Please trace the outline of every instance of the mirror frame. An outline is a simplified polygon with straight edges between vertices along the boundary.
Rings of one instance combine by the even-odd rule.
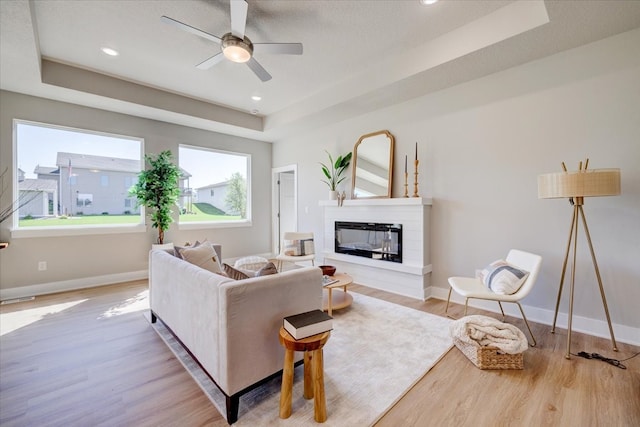
[[[356,199],[391,198],[392,190],[393,166],[395,138],[387,129],[363,135],[359,139],[354,147],[353,154],[352,179],[351,198]],[[385,135],[389,141],[389,155],[388,178],[388,186],[386,195],[374,196],[356,196],[355,192],[356,186],[356,177],[358,154],[358,147],[368,138],[374,137],[379,135]]]

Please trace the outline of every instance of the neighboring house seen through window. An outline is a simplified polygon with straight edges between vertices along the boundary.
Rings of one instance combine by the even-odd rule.
[[[23,229],[72,227],[85,228],[108,225],[117,227],[145,222],[137,205],[123,206],[123,195],[127,197],[128,188],[135,182],[143,164],[142,153],[143,139],[37,123],[15,120],[14,125],[17,156],[15,165],[17,184],[13,200],[18,200],[19,209],[14,213],[14,229],[19,230]]]
[[[181,183],[181,194],[179,202],[180,210],[179,220],[181,224],[186,223],[227,223],[248,222],[250,218],[250,174],[251,158],[249,154],[229,152],[185,145],[179,145],[179,164],[184,178]]]

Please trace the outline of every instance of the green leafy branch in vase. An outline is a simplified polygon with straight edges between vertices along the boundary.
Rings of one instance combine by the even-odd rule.
[[[329,152],[325,150],[329,158],[329,166],[321,162],[322,170],[326,178],[326,179],[321,180],[329,186],[330,191],[337,191],[337,186],[347,178],[343,175],[350,163],[353,154],[350,152],[344,155],[340,155],[334,160]]]

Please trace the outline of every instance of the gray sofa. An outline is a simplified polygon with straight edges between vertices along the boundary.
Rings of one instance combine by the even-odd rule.
[[[149,256],[149,294],[152,322],[159,318],[198,361],[226,397],[226,415],[229,425],[236,421],[240,396],[282,370],[285,350],[279,345],[278,334],[283,318],[290,315],[321,308],[322,302],[322,273],[318,267],[307,267],[276,274],[235,281],[193,265],[163,250],[152,249]]]

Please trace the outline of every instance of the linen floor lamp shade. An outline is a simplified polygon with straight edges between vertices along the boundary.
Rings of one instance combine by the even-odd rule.
[[[621,194],[620,169],[587,169],[589,160],[587,159],[583,170],[581,161],[577,171],[568,172],[562,162],[563,172],[538,175],[538,198],[569,198],[570,203],[573,207],[573,215],[559,286],[552,329],[550,332],[554,333],[567,265],[570,252],[572,251],[573,255],[571,274],[567,336],[566,358],[570,360],[573,303],[579,216],[581,219],[589,247],[610,332],[613,350],[617,352],[617,347],[601,278],[589,231],[583,209],[584,197],[612,196]]]
[[[583,197],[606,196],[618,195],[621,193],[620,174],[620,169],[596,169],[592,170],[587,170],[544,174],[538,177],[538,198],[564,198]]]

